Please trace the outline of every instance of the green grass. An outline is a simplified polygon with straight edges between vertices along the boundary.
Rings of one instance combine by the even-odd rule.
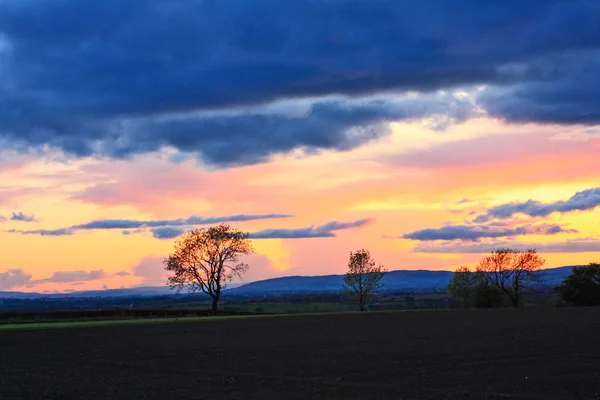
[[[284,313],[308,313],[331,312],[345,311],[349,307],[345,304],[330,302],[256,302],[254,303],[225,305],[223,309],[228,310],[244,312]]]
[[[19,330],[53,329],[106,326],[152,323],[179,323],[203,321],[218,321],[240,319],[270,318],[291,316],[312,315],[339,314],[335,312],[329,312],[327,313],[305,313],[283,314],[272,314],[252,315],[230,316],[209,317],[205,316],[201,317],[190,317],[138,318],[124,319],[102,320],[74,321],[49,322],[2,324],[0,326],[0,331]]]
[[[68,321],[54,322],[24,323],[4,324],[0,325],[0,331],[15,330],[47,329],[54,328],[65,328],[90,327],[112,325],[138,324],[143,323],[178,322],[178,320],[184,321],[184,320],[188,321],[204,319],[208,317],[191,317],[189,318],[143,318],[129,319],[107,320]]]
[[[309,316],[325,316],[345,314],[371,314],[409,312],[453,311],[450,309],[412,309],[410,310],[374,310],[365,312],[355,311],[339,311],[292,313],[230,316],[208,317],[184,317],[178,318],[174,317],[140,318],[105,320],[71,321],[30,323],[24,323],[4,324],[0,325],[0,331],[55,329],[90,327],[120,325],[182,323],[203,321],[206,322],[214,322],[230,320],[258,319],[265,318],[279,318]]]

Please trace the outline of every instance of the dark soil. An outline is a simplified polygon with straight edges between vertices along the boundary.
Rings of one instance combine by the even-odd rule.
[[[600,308],[562,309],[491,310],[349,314],[134,325],[0,332],[0,399],[127,399],[259,399],[263,400],[308,399],[583,399],[600,399]]]

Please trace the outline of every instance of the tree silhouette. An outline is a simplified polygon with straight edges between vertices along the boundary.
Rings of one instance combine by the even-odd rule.
[[[539,280],[539,271],[545,260],[540,257],[535,249],[530,249],[523,252],[506,248],[495,250],[488,256],[481,260],[476,270],[484,276],[490,284],[496,287],[508,297],[515,308],[520,305],[523,289],[529,284]]]
[[[212,315],[216,315],[218,303],[221,296],[221,292],[234,277],[239,277],[249,268],[247,264],[240,262],[239,257],[253,253],[248,233],[244,233],[233,228],[226,224],[221,224],[207,229],[197,229],[188,233],[176,242],[175,251],[164,260],[165,269],[173,274],[168,279],[168,285],[179,290],[186,286],[192,292],[201,291],[212,298]]]
[[[451,295],[462,302],[463,306],[468,307],[471,305],[475,290],[478,284],[482,283],[483,277],[479,272],[473,272],[466,266],[462,266],[457,269],[448,285],[448,290]]]
[[[350,258],[348,266],[348,271],[344,278],[343,288],[350,299],[358,305],[360,311],[364,311],[367,299],[374,292],[382,287],[381,281],[384,275],[385,271],[382,265],[377,265],[372,259],[369,250],[362,249],[354,253],[350,252]]]
[[[600,264],[596,263],[591,263],[587,266],[574,267],[570,275],[566,277],[563,281],[557,288],[558,293],[563,301],[570,304],[586,306],[596,306],[600,305]]]

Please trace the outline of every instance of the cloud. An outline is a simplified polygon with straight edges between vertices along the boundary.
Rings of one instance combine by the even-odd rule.
[[[80,285],[85,282],[94,281],[117,276],[122,277],[132,275],[128,272],[123,271],[112,274],[108,273],[103,270],[96,270],[86,271],[82,270],[70,271],[55,271],[50,277],[38,279],[33,279],[31,274],[21,269],[12,269],[0,274],[0,290],[8,290],[24,286],[32,287],[41,284],[53,283],[60,284],[70,284],[73,286]]]
[[[401,238],[422,241],[447,240],[457,240],[476,241],[486,238],[495,238],[524,235],[554,235],[560,233],[576,233],[576,230],[566,229],[560,225],[546,224],[538,225],[527,225],[516,227],[479,226],[457,225],[449,225],[436,229],[424,229],[403,235]]]
[[[4,216],[0,215],[0,223],[5,223],[7,219]]]
[[[582,211],[591,210],[600,205],[600,188],[592,188],[577,193],[565,201],[562,200],[551,203],[544,203],[534,200],[529,200],[525,202],[514,202],[504,204],[490,208],[487,212],[475,218],[473,222],[479,223],[489,221],[493,219],[507,219],[517,214],[523,214],[532,217],[544,217],[556,212],[559,213],[567,213],[575,211]]]
[[[143,278],[142,285],[148,286],[165,285],[169,274],[164,270],[163,259],[165,258],[153,256],[143,257],[132,269],[133,276]]]
[[[520,74],[533,75],[533,79],[507,88],[494,88],[483,93],[480,99],[480,103],[488,112],[491,116],[503,118],[515,122],[536,122],[566,124],[600,124],[600,100],[597,95],[600,88],[600,77],[597,72],[600,68],[600,56],[597,50],[586,53],[559,55],[525,66],[520,66]],[[576,18],[589,19],[595,17],[580,15],[572,15],[567,18]],[[600,29],[596,27],[595,31],[600,37]]]
[[[263,214],[251,215],[239,214],[237,215],[218,217],[206,217],[192,216],[184,219],[168,220],[97,220],[84,224],[72,226],[71,229],[77,230],[116,229],[132,229],[146,227],[184,226],[191,225],[205,225],[222,223],[227,222],[238,222],[271,219],[276,219],[289,218],[293,216],[289,214]]]
[[[11,217],[10,219],[11,221],[32,222],[37,222],[35,215],[28,215],[21,212],[13,212]]]
[[[223,167],[255,164],[268,161],[273,154],[289,152],[298,149],[311,153],[321,150],[347,151],[391,133],[388,122],[403,120],[415,120],[443,114],[449,123],[462,121],[475,113],[474,107],[469,100],[445,94],[423,94],[416,96],[392,97],[386,96],[375,99],[362,98],[357,100],[345,99],[315,101],[307,106],[293,103],[293,108],[309,108],[293,115],[283,114],[286,110],[275,109],[266,114],[263,110],[247,110],[240,115],[214,111],[188,113],[174,117],[164,116],[157,120],[152,117],[138,118],[123,122],[114,122],[117,126],[106,126],[105,129],[115,132],[115,137],[105,137],[100,139],[76,136],[70,144],[76,148],[66,147],[61,143],[28,143],[32,145],[50,145],[77,156],[98,155],[121,159],[170,147],[210,164]]]
[[[186,229],[179,227],[166,227],[162,227],[151,229],[152,234],[154,238],[161,239],[170,239],[175,238],[184,234]]]
[[[225,113],[197,114],[165,119],[161,121],[142,121],[122,134],[118,143],[106,143],[104,150],[106,154],[117,158],[168,147],[191,153],[209,164],[220,166],[235,166],[261,163],[269,160],[273,154],[289,152],[296,149],[301,149],[308,153],[323,150],[347,151],[391,133],[388,122],[404,120],[416,120],[440,114],[446,115],[450,122],[462,121],[475,114],[474,107],[468,99],[457,97],[450,93],[437,94],[422,94],[414,96],[383,96],[372,98],[319,100],[305,106],[292,102],[293,108],[308,108],[289,115],[285,109],[266,113],[262,110],[247,110],[241,115]]]
[[[595,252],[600,252],[600,240],[596,239],[581,238],[577,239],[559,242],[539,243],[505,242],[483,243],[463,244],[465,243],[448,242],[435,245],[420,245],[414,248],[411,252],[421,253],[453,254],[476,253],[488,253],[499,248],[510,248],[523,251],[527,249],[534,248],[541,253],[572,253]]]
[[[273,238],[286,239],[315,238],[336,237],[335,231],[361,227],[366,225],[373,221],[373,219],[362,219],[356,221],[344,223],[342,222],[331,222],[317,227],[313,226],[305,228],[291,229],[268,229],[249,234],[251,239],[275,239]]]
[[[372,219],[364,219],[351,222],[331,222],[317,227],[313,226],[305,228],[291,229],[267,229],[248,234],[251,239],[275,239],[273,238],[286,239],[314,238],[335,237],[335,231],[349,229],[364,226],[372,221]],[[179,236],[185,233],[185,228],[167,226],[151,229],[153,236],[158,239],[171,239]]]
[[[11,269],[5,272],[0,273],[0,290],[9,290],[14,288],[23,286],[29,283],[32,279],[32,275],[25,272],[21,269]]]
[[[243,283],[273,278],[273,274],[282,273],[282,272],[273,262],[269,257],[263,254],[259,254],[255,252],[251,254],[242,256],[241,261],[249,265],[250,267],[248,271],[243,276],[234,278],[233,282],[243,282]]]
[[[53,273],[51,277],[31,281],[32,284],[51,283],[63,283],[80,282],[98,280],[111,276],[102,270],[84,271],[58,271]]]
[[[97,220],[82,224],[60,229],[50,230],[31,230],[27,231],[11,229],[7,232],[29,235],[54,236],[66,236],[71,235],[80,230],[110,230],[117,229],[134,230],[133,233],[138,232],[143,232],[142,228],[170,228],[168,229],[151,229],[154,234],[156,231],[155,238],[168,231],[174,232],[173,227],[214,224],[226,222],[238,222],[269,219],[279,219],[292,217],[292,215],[286,214],[261,214],[253,215],[239,214],[237,215],[218,217],[206,217],[192,216],[184,219],[168,220],[130,220],[126,219],[110,220]],[[123,234],[128,234],[133,232],[128,231],[124,231]]]
[[[0,2],[0,136],[16,149],[56,147],[77,157],[93,155],[123,158],[169,146],[218,166],[242,165],[266,161],[271,155],[300,148],[312,151],[323,149],[347,150],[386,134],[385,122],[442,113],[441,121],[464,118],[473,111],[458,100],[448,99],[440,109],[434,96],[389,105],[390,101],[368,101],[369,95],[426,92],[488,84],[480,103],[493,115],[512,120],[530,120],[593,123],[598,117],[596,60],[600,41],[597,2],[581,0],[567,2],[546,0],[488,2],[475,6],[469,1],[386,2],[242,1],[201,1],[154,2],[146,0],[107,0],[86,5],[79,0],[61,0],[59,4],[38,0]],[[296,99],[295,108],[308,104],[302,116],[292,116],[284,106],[275,112],[261,113],[252,108],[285,100]],[[557,65],[557,54],[566,60]],[[331,101],[332,96],[345,99]]]
[[[24,235],[29,235],[52,236],[69,236],[74,234],[73,230],[69,228],[60,228],[62,229],[48,230],[43,229],[39,230],[19,230],[11,229],[6,232],[13,233],[18,233]]]
[[[554,128],[537,126],[533,129],[529,128],[518,129],[507,127],[503,133],[491,133],[483,136],[437,144],[430,148],[383,157],[382,161],[386,164],[430,170],[455,168],[455,169],[514,163],[530,163],[535,159],[541,157],[573,156],[580,157],[588,155],[593,158],[598,152],[599,142],[588,136],[589,140],[585,142],[573,140],[557,140],[557,132],[561,132]],[[515,145],[516,141],[520,145]]]
[[[147,227],[156,239],[172,239],[185,233],[186,228],[192,229],[194,225],[204,225],[223,222],[236,222],[266,219],[276,219],[293,217],[291,215],[283,214],[246,215],[241,214],[227,217],[210,217],[206,218],[194,216],[185,219],[148,221],[134,220],[99,220],[66,228],[51,230],[39,230],[25,231],[12,229],[6,232],[28,235],[61,236],[71,235],[80,230],[104,230],[121,229],[124,235],[146,232]],[[252,239],[282,238],[311,238],[334,237],[335,231],[365,226],[373,219],[362,219],[351,222],[330,222],[320,226],[295,229],[268,229],[249,234]]]

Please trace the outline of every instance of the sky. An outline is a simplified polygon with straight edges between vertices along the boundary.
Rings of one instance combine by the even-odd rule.
[[[162,262],[182,233],[224,222],[250,234],[256,252],[246,259],[251,267],[243,282],[288,275],[320,275],[345,272],[350,251],[365,248],[389,270],[408,269],[452,270],[462,265],[472,266],[495,247],[537,248],[550,268],[600,261],[600,3],[596,1],[476,1],[190,0],[158,1],[0,0],[0,290],[59,292],[165,284]]]

